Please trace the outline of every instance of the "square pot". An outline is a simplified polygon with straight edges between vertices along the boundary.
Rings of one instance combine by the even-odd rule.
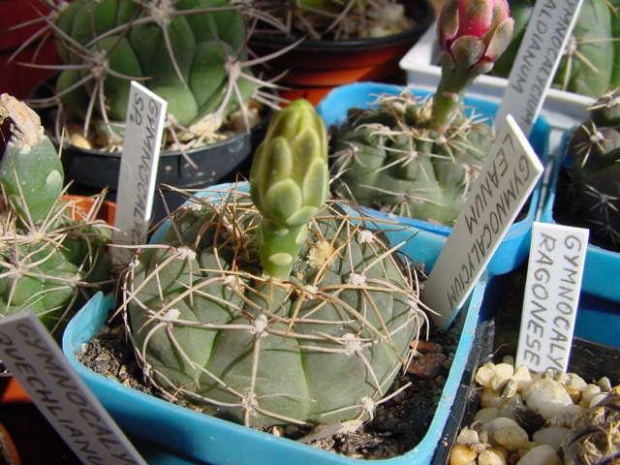
[[[533,191],[524,218],[513,223],[487,267],[488,275],[498,275],[507,273],[515,269],[527,258],[532,226],[541,196],[541,182],[539,182]],[[382,94],[396,95],[404,88],[396,85],[366,82],[346,85],[336,88],[318,105],[317,110],[328,126],[343,123],[350,108],[368,108],[377,95]],[[449,226],[436,224],[422,220],[388,214],[369,208],[363,208],[367,215],[387,220],[396,221],[404,227],[399,230],[386,233],[393,244],[405,242],[401,250],[406,254],[415,254],[415,249],[408,239],[412,237],[412,229],[420,229],[447,237],[453,229]],[[547,151],[548,126],[544,118],[538,118],[533,128],[529,139],[535,151],[544,162]],[[489,118],[493,117],[498,108],[498,104],[487,99],[465,96],[465,106],[475,109],[476,113]],[[428,90],[421,90],[416,87],[411,89],[416,97],[427,97],[433,93]]]
[[[582,284],[582,299],[587,305],[578,314],[575,332],[576,336],[586,338],[599,343],[608,344],[620,347],[620,303],[620,287],[617,280],[620,275],[620,252],[615,252],[593,244],[589,243],[587,247]],[[541,220],[548,223],[557,223],[554,214],[554,208],[556,204],[557,188],[561,169],[567,166],[566,158],[562,155],[556,162],[552,174],[549,191],[542,210]]]
[[[114,305],[113,297],[99,293],[71,320],[64,334],[63,351],[70,362],[123,429],[134,436],[158,445],[176,456],[201,463],[241,465],[307,463],[336,464],[348,464],[363,463],[367,461],[346,457],[312,447],[289,439],[278,437],[188,409],[137,391],[92,371],[78,362],[76,355],[101,329]],[[425,436],[419,444],[406,454],[392,459],[372,463],[405,464],[428,464],[431,460],[447,420],[473,345],[479,322],[479,312],[485,287],[485,280],[479,282],[455,323],[461,335],[434,417]],[[421,253],[421,258],[428,266],[432,266],[444,242],[444,238],[422,230],[414,241]],[[217,198],[221,196],[214,188],[206,191]]]

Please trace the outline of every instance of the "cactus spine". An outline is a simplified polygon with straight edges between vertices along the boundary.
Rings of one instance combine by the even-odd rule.
[[[0,120],[10,118],[12,122],[12,137],[8,142],[0,166],[0,183],[7,204],[2,207],[0,201],[0,315],[7,315],[23,309],[33,310],[53,333],[59,331],[67,320],[75,302],[87,290],[102,285],[107,278],[107,258],[103,250],[109,238],[108,231],[94,219],[94,210],[86,215],[86,220],[77,221],[70,217],[69,211],[73,206],[60,200],[63,189],[63,170],[57,153],[51,142],[44,134],[38,116],[25,105],[4,93],[0,98]]]
[[[173,216],[167,235],[158,247],[142,250],[124,280],[124,308],[128,311],[129,329],[137,356],[148,379],[171,398],[182,397],[248,426],[266,426],[278,424],[312,424],[351,419],[365,420],[372,413],[373,405],[386,394],[392,381],[408,355],[410,341],[416,338],[425,320],[409,272],[392,250],[388,250],[378,236],[365,228],[364,219],[344,214],[338,205],[324,202],[327,189],[325,128],[308,102],[295,102],[271,120],[266,138],[258,152],[252,171],[251,198],[237,188],[202,199],[195,198]],[[292,231],[290,236],[281,241],[277,233],[282,229]],[[276,258],[280,253],[292,257],[292,262]]]

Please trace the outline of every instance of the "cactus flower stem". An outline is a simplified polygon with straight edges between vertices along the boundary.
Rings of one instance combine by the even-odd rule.
[[[438,37],[441,53],[442,75],[432,107],[431,128],[441,131],[446,128],[454,111],[460,104],[462,94],[465,88],[479,75],[490,71],[497,60],[509,45],[514,29],[514,21],[510,16],[509,6],[506,0],[450,0],[444,5],[438,21]]]
[[[252,199],[264,218],[259,230],[259,243],[261,260],[263,271],[274,278],[285,279],[289,276],[294,263],[306,239],[308,223],[327,198],[329,179],[327,163],[327,136],[324,124],[310,103],[305,100],[297,100],[274,116],[270,122],[266,137],[257,150],[252,167],[250,177]]]

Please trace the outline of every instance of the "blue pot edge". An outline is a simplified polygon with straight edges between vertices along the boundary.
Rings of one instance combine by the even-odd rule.
[[[587,247],[583,281],[582,286],[582,291],[592,295],[620,303],[620,288],[601,284],[592,280],[588,279],[588,271],[590,267],[600,264],[601,261],[606,262],[617,262],[616,268],[620,269],[620,252],[614,252],[595,245],[589,242]],[[569,139],[565,136],[562,142],[561,151],[553,167],[551,178],[547,195],[543,202],[543,206],[540,219],[543,222],[551,224],[558,224],[553,215],[553,209],[556,197],[556,191],[560,169],[565,163],[567,143]],[[619,291],[613,292],[615,288]]]

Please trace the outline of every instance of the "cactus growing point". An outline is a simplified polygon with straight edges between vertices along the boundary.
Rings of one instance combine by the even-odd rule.
[[[390,384],[409,355],[409,344],[418,336],[425,319],[410,270],[378,236],[365,227],[365,221],[334,203],[323,205],[328,183],[326,139],[321,121],[308,102],[295,102],[271,120],[268,133],[252,168],[252,198],[235,187],[206,199],[193,198],[171,218],[171,226],[160,244],[141,251],[124,279],[124,304],[135,353],[147,379],[171,399],[180,397],[225,417],[255,427],[283,424],[309,425],[350,420],[360,422],[372,416],[375,404],[387,395]],[[287,260],[272,259],[279,254],[287,254]]]

